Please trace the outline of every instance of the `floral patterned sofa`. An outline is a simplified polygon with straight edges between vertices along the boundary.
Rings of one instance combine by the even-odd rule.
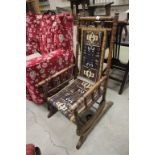
[[[41,155],[41,153],[40,148],[35,146],[32,144],[26,144],[26,155]]]
[[[37,104],[44,104],[43,95],[38,89],[35,85],[49,76],[52,75],[66,67],[68,67],[73,61],[73,19],[72,15],[67,13],[62,13],[64,14],[53,15],[45,14],[41,15],[33,14],[27,14],[26,21],[26,53],[27,57],[32,57],[29,59],[27,59],[26,64],[26,93],[27,93],[26,97],[30,100]],[[71,72],[66,75],[64,75],[64,80],[68,78],[72,73]],[[56,87],[59,83],[58,82],[54,82]]]

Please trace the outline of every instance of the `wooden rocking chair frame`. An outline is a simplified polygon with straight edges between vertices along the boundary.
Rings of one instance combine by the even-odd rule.
[[[113,46],[115,39],[117,25],[118,19],[118,13],[116,13],[114,17],[107,16],[103,17],[78,17],[77,32],[77,33],[76,56],[75,63],[66,68],[62,70],[56,74],[41,82],[36,85],[38,87],[42,87],[44,91],[44,95],[47,100],[48,101],[49,101],[49,94],[48,85],[49,81],[58,76],[59,76],[61,80],[62,73],[63,74],[74,69],[74,76],[72,77],[68,80],[64,82],[62,82],[62,84],[67,83],[72,79],[76,79],[79,73],[78,72],[78,62],[79,48],[80,42],[79,33],[82,30],[103,31],[106,33],[111,31],[111,35],[109,53],[107,63],[106,76],[103,76],[102,73],[103,64],[104,56],[104,52],[102,51],[105,51],[106,45],[103,45],[102,50],[101,60],[102,60],[99,70],[99,75],[98,79],[94,85],[81,97],[77,100],[74,107],[72,107],[73,109],[75,118],[74,123],[75,123],[77,127],[77,131],[76,132],[78,136],[80,136],[79,140],[76,146],[77,150],[81,147],[88,135],[94,127],[95,125],[105,113],[112,105],[114,103],[110,102],[106,102],[105,99],[106,94],[107,84],[109,78],[109,74],[111,62]],[[79,22],[84,22],[88,20],[94,21],[111,22],[113,27],[109,28],[103,28],[83,27],[79,25]],[[94,115],[89,118],[86,122],[81,121],[81,117],[94,103],[98,103],[99,105]],[[102,98],[100,102],[96,102],[96,100],[94,100],[94,91],[98,89],[98,93],[100,93],[100,87],[102,83],[104,88],[103,93],[101,96]],[[57,112],[57,110],[53,105],[53,107],[48,103],[48,108],[50,112],[48,116],[49,117],[53,115],[53,114]],[[83,102],[85,106],[85,109],[80,113],[79,113],[76,105],[77,105],[82,102]],[[90,103],[88,107],[87,98],[89,96],[91,96],[92,102]],[[107,39],[107,35],[105,35],[103,39]],[[53,91],[58,88],[55,88],[51,90]]]

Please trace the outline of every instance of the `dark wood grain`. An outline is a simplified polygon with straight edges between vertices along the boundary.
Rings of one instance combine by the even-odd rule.
[[[75,65],[73,65],[46,79],[36,86],[44,85],[54,78],[63,74],[70,69],[78,66],[80,61],[80,66],[79,70],[78,75],[74,81],[70,84],[61,90],[56,94],[47,98],[48,103],[49,105],[50,115],[52,115],[56,112],[55,108],[59,110],[68,118],[74,123],[76,124],[77,128],[76,132],[79,137],[80,135],[79,141],[76,147],[78,149],[81,147],[90,132],[95,126],[103,114],[111,107],[112,103],[110,102],[106,102],[106,96],[107,84],[109,77],[109,73],[111,65],[112,53],[113,47],[116,37],[116,32],[118,21],[118,13],[113,17],[108,16],[99,18],[93,17],[79,17],[78,20],[77,40],[76,47],[77,47],[76,54]],[[89,65],[87,69],[91,71],[95,69],[94,74],[96,78],[94,79],[89,78],[88,82],[86,82],[86,77],[82,75],[85,68],[81,68],[86,64],[85,60],[89,57],[90,58],[86,61],[91,64],[97,62],[95,66]],[[107,48],[108,32],[110,36],[109,52],[107,62],[107,68],[105,72],[105,76],[102,75],[103,62],[105,55],[105,49]],[[93,108],[97,110],[95,110],[92,115],[88,114],[97,101],[98,108]],[[96,22],[96,21],[101,24],[96,25],[96,27],[88,27]],[[81,61],[78,59],[79,51],[80,46]],[[101,96],[102,99],[99,103],[98,100]],[[92,47],[99,47],[94,49],[96,50],[93,51]],[[94,51],[99,53],[93,55]],[[80,80],[81,77],[83,77],[84,81]],[[109,22],[110,26],[105,24]],[[63,105],[63,108],[59,107]],[[85,26],[80,27],[84,24]],[[87,48],[91,47],[90,50]]]

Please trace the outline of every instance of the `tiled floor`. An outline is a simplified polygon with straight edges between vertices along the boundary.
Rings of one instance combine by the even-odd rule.
[[[111,100],[115,103],[111,108],[95,127],[86,140],[82,147],[77,151],[75,147],[78,140],[78,136],[76,134],[76,126],[73,124],[58,111],[55,115],[48,119],[47,116],[48,112],[45,106],[38,106],[31,102],[27,101],[27,143],[32,143],[40,147],[43,155],[128,155],[129,151],[128,145],[129,141],[128,136],[128,126],[129,122],[128,117],[129,107],[128,90],[129,92],[128,85],[125,89],[122,95],[118,95],[118,84],[109,80],[109,87],[107,93],[107,100]]]

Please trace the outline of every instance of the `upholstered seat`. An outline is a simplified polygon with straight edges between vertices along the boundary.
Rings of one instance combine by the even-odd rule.
[[[48,102],[52,103],[53,106],[58,109],[69,119],[74,122],[75,121],[74,110],[75,105],[79,113],[80,113],[85,109],[85,105],[82,101],[80,104],[77,104],[76,101],[86,93],[93,85],[93,83],[90,84],[90,81],[89,83],[81,79],[76,79],[75,81],[68,86],[63,89],[60,91],[55,95],[48,99]],[[87,106],[89,106],[89,102],[90,104],[92,100],[89,96],[87,99]],[[103,87],[100,87],[100,96],[103,92]],[[94,98],[98,99],[97,98],[99,97],[97,92],[95,96],[94,94]]]

